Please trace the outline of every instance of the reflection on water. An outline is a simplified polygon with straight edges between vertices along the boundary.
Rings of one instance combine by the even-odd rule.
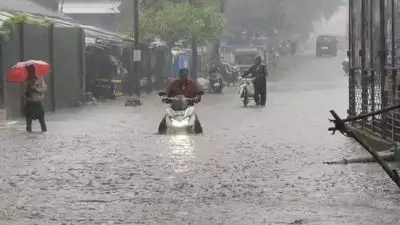
[[[168,142],[168,147],[169,153],[172,159],[172,163],[175,170],[175,172],[179,173],[188,171],[194,159],[195,149],[195,144],[194,140],[192,140],[190,136],[186,135],[173,135],[169,137]]]

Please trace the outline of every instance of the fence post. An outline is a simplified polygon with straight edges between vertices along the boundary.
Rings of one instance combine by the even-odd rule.
[[[385,5],[385,1],[379,1],[380,23],[380,49],[379,53],[380,61],[381,85],[381,108],[383,108],[387,106],[387,100],[385,92],[386,73],[386,69],[385,67],[387,55],[386,46],[386,39],[385,35],[386,31]],[[381,118],[381,135],[382,139],[386,139],[387,131],[387,113],[382,113]]]
[[[375,89],[375,62],[374,51],[375,47],[374,40],[374,28],[373,30],[374,22],[374,0],[369,0],[369,11],[370,23],[369,27],[370,39],[370,65],[371,72],[370,76],[371,76],[370,82],[371,94],[371,111],[375,111],[376,109],[375,104],[375,94],[376,96]],[[374,115],[371,119],[371,121],[372,131],[375,132],[375,123],[376,118]]]
[[[391,104],[394,105],[396,104],[396,88],[397,84],[396,77],[396,71],[395,67],[396,61],[396,54],[395,47],[396,49],[395,36],[395,1],[391,0],[391,22],[392,20],[391,27],[391,41],[392,39],[391,46],[391,52],[392,58],[391,62],[392,66],[391,72],[392,80],[392,100]],[[396,136],[396,134],[395,136],[396,130],[396,119],[395,119],[397,110],[394,110],[390,113],[392,113],[392,140],[394,144]]]
[[[349,43],[348,46],[349,48],[347,53],[349,60],[349,113],[348,111],[349,116],[354,116],[356,115],[356,111],[355,90],[355,72],[354,68],[355,64],[355,56],[354,27],[355,29],[354,22],[354,0],[349,0],[349,18],[348,35],[348,39]]]
[[[25,60],[25,46],[24,35],[25,37],[24,30],[24,24],[22,23],[20,23],[16,26],[18,26],[19,32],[20,33],[19,38],[20,51],[19,54],[19,61],[21,61],[21,62]],[[24,86],[22,83],[20,86],[20,97],[19,95],[20,101],[20,108],[21,116],[25,116],[24,105],[25,105],[24,100]]]
[[[366,33],[367,29],[366,28],[366,0],[361,0],[361,22],[362,20],[361,27],[361,48],[359,54],[361,58],[361,77],[362,97],[361,106],[362,112],[363,114],[368,113],[368,72],[366,68],[366,37],[367,39]],[[366,120],[364,118],[362,121],[362,127],[364,128]]]
[[[86,67],[85,43],[85,33],[83,28],[79,28],[79,33],[78,37],[79,45],[79,54],[78,58],[80,59],[79,68],[81,79],[81,101],[84,101],[86,98]]]
[[[152,74],[152,56],[150,47],[147,45],[146,44],[146,48],[147,62],[148,62],[146,66],[147,85],[147,93],[151,93],[153,89]]]
[[[5,94],[6,74],[4,74],[3,47],[4,42],[0,38],[0,82],[1,80],[0,87],[0,125],[2,125],[6,124],[7,116],[7,111],[5,107]]]
[[[55,25],[53,24],[51,24],[49,28],[49,56],[51,68],[50,77],[49,76],[50,82],[50,88],[51,108],[54,113],[56,110],[56,102],[55,89],[56,85],[55,79],[56,81],[55,64],[55,58],[54,60],[55,54],[54,50],[55,48],[55,38],[54,40]]]
[[[0,83],[0,110],[5,110],[5,92],[6,76],[8,75],[4,74],[4,70],[3,45],[4,44],[3,40],[0,39]]]

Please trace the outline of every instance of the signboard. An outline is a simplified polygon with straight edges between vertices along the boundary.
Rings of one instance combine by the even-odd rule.
[[[136,62],[141,62],[141,50],[133,50],[133,61]]]

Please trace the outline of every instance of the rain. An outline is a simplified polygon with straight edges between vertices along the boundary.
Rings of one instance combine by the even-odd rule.
[[[327,132],[331,125],[329,111],[333,109],[344,118],[349,111],[349,76],[342,64],[349,49],[349,2],[337,0],[234,0],[186,1],[182,0],[138,1],[139,22],[135,20],[134,0],[64,0],[55,5],[52,1],[0,0],[1,61],[0,126],[0,225],[156,225],[218,224],[235,225],[255,224],[270,225],[293,224],[316,225],[400,225],[400,191],[377,163],[323,164],[344,159],[371,157],[353,138]],[[204,93],[200,102],[192,106],[203,130],[199,135],[186,132],[156,134],[163,117],[175,119],[165,111],[170,107],[157,92],[167,89],[169,82],[178,79],[180,68],[189,68],[189,79],[194,80]],[[48,132],[41,132],[38,120],[33,121],[33,132],[27,133],[25,119],[21,114],[21,85],[7,81],[10,68],[18,62],[31,59],[47,61],[52,67],[44,79],[48,87],[43,101]],[[267,105],[256,105],[253,96],[245,105],[241,90],[245,81],[241,76],[253,63],[256,55],[260,55],[267,69]],[[16,28],[21,22],[23,32],[6,30],[11,22]],[[328,43],[335,47],[322,48],[319,43]],[[221,90],[215,84],[222,81]]]

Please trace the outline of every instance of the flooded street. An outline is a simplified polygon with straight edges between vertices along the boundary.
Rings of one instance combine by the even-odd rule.
[[[212,225],[216,224],[237,225],[268,224],[347,225],[400,225],[400,196],[397,188],[377,164],[341,165],[323,165],[323,161],[337,160],[351,156],[368,156],[365,152],[351,140],[339,135],[331,136],[327,129],[329,125],[329,109],[335,109],[343,117],[348,106],[347,87],[347,77],[342,74],[340,62],[344,57],[316,59],[313,55],[296,56],[299,63],[272,76],[268,85],[268,102],[266,108],[243,108],[234,88],[226,89],[223,95],[206,94],[196,110],[204,127],[204,136],[164,136],[154,135],[166,107],[156,95],[144,97],[144,106],[137,108],[124,107],[121,101],[111,102],[74,113],[62,112],[48,118],[49,133],[45,134],[36,133],[26,134],[24,124],[17,124],[13,128],[0,130],[0,225],[10,225],[111,225],[152,224],[169,225]]]

